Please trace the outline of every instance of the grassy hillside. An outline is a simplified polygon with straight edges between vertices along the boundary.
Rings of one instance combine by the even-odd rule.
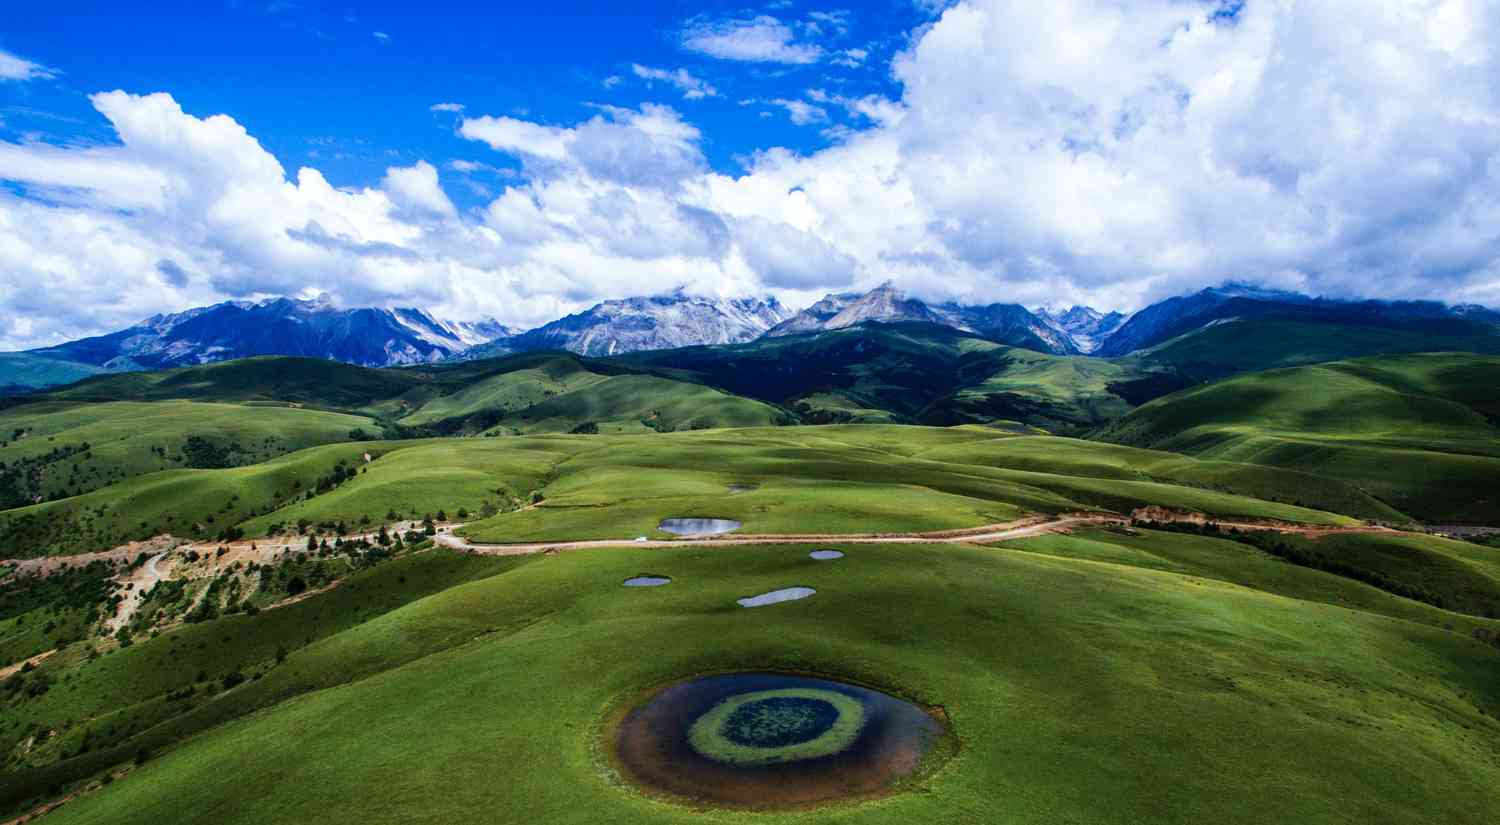
[[[1490,523],[1500,520],[1500,357],[1463,354],[1420,354],[1366,359],[1252,374],[1180,392],[1151,402],[1100,433],[1105,440],[1209,458],[1289,468],[1354,484],[1400,511],[1424,520]]]
[[[792,420],[790,415],[766,404],[696,384],[640,374],[609,374],[592,371],[573,358],[558,356],[532,368],[514,370],[480,380],[452,394],[433,399],[398,421],[402,426],[476,430],[489,434],[568,432],[584,425],[594,432],[642,432],[712,427],[769,425]]]
[[[1437,352],[1500,353],[1500,337],[1490,334],[1456,335],[1395,328],[1260,319],[1253,321],[1238,320],[1214,324],[1136,354],[1140,361],[1198,382],[1214,380],[1238,373],[1323,363],[1371,356]]]
[[[390,446],[371,443],[332,445],[313,448],[251,466],[212,470],[170,470],[141,475],[85,494],[39,504],[0,511],[0,543],[9,559],[99,550],[169,532],[184,538],[211,539],[245,520],[300,500],[343,472],[358,474],[364,466],[364,453],[376,459]]]
[[[89,773],[91,765],[131,760],[141,748],[154,749],[183,736],[300,694],[354,680],[399,664],[452,641],[442,626],[414,630],[407,644],[392,644],[379,655],[294,673],[282,666],[289,653],[352,630],[391,610],[462,583],[513,569],[525,560],[472,557],[431,551],[408,554],[353,574],[337,588],[286,606],[253,614],[238,613],[200,623],[182,624],[101,656],[98,647],[79,644],[59,653],[34,673],[22,676],[20,691],[6,691],[6,712],[0,722],[0,797],[7,806],[38,790],[29,784]],[[239,679],[247,682],[237,690],[229,690]],[[34,683],[47,689],[27,689]]]
[[[1421,537],[1368,535],[1329,536],[1314,540],[1277,536],[1267,538],[1274,543],[1294,543],[1312,552],[1383,568],[1404,584],[1433,586],[1438,591],[1477,608],[1463,613],[1401,596],[1347,575],[1290,563],[1240,537],[1201,535],[1135,529],[1131,530],[1091,530],[1069,535],[1051,535],[1021,540],[1005,545],[1012,549],[1108,564],[1114,564],[1215,579],[1303,600],[1335,605],[1454,631],[1466,636],[1485,635],[1500,627],[1493,616],[1484,614],[1493,605],[1492,596],[1485,597],[1489,604],[1465,601],[1463,593],[1471,591],[1473,583],[1464,579],[1451,588],[1434,583],[1427,569],[1467,563],[1492,594],[1493,566],[1500,554],[1489,560],[1474,560],[1472,547],[1457,543],[1435,544]],[[1388,561],[1390,547],[1406,548],[1396,552],[1409,560],[1395,565]]]
[[[0,510],[85,493],[147,473],[178,469],[209,469],[254,464],[310,446],[372,438],[572,432],[665,432],[712,427],[772,425],[795,420],[787,411],[705,386],[637,373],[559,353],[536,353],[495,361],[446,364],[407,369],[375,370],[313,359],[256,358],[177,370],[102,376],[45,395],[13,399],[0,407]]]
[[[10,482],[0,481],[0,508],[81,493],[145,473],[178,468],[213,468],[253,464],[311,446],[349,440],[353,431],[379,431],[376,423],[368,417],[292,408],[181,401],[84,403],[47,401],[0,410],[0,476]]]
[[[676,434],[668,438],[617,437],[560,462],[539,491],[540,506],[498,515],[472,524],[464,531],[478,541],[495,542],[657,536],[659,521],[671,517],[722,517],[743,521],[742,534],[926,531],[970,527],[1013,519],[1023,514],[1105,509],[1124,513],[1147,504],[1240,517],[1331,523],[1347,520],[1315,507],[1338,505],[1366,517],[1390,512],[1347,487],[1265,468],[1205,463],[1170,455],[1047,437],[1013,437],[976,427],[945,429],[869,425],[722,431]],[[1299,499],[1306,506],[1260,499],[1239,491],[1253,489]],[[363,476],[348,487],[351,495],[368,482]],[[1061,457],[1053,464],[1042,458],[1048,452]],[[402,460],[415,461],[419,454],[407,453]],[[732,494],[732,485],[750,488]]]
[[[762,822],[1128,822],[1480,823],[1500,805],[1500,765],[1486,756],[1500,741],[1499,651],[1370,594],[1290,565],[1275,573],[1228,542],[1173,536],[1120,539],[1106,534],[1015,548],[856,546],[836,563],[810,562],[805,547],[584,551],[534,559],[305,641],[273,665],[269,613],[206,624],[197,636],[169,634],[89,663],[46,666],[56,686],[36,705],[9,706],[13,719],[88,718],[106,747],[85,750],[53,768],[10,773],[0,783],[7,800],[149,746],[150,758],[125,776],[48,816],[59,823],[471,822],[743,822],[747,814],[707,810],[646,797],[621,781],[606,761],[609,712],[651,686],[698,673],[748,668],[805,670],[859,680],[943,709],[963,743],[960,755],[912,791],[865,803],[753,817]],[[196,691],[184,706],[152,718],[151,705],[204,669],[210,676],[235,665],[260,676],[228,691]],[[734,606],[735,598],[795,582],[818,590],[808,600],[748,611]],[[654,590],[621,588],[620,581],[644,570],[672,577],[672,585]],[[1130,562],[1160,548],[1165,571]],[[256,640],[239,659],[221,638]],[[301,618],[327,614],[331,606],[313,600]]]
[[[48,358],[21,352],[17,353],[0,353],[0,394],[13,394],[29,392],[40,388],[71,383],[104,371],[102,368],[87,364]]]
[[[358,367],[331,361],[310,358],[265,356],[178,369],[97,376],[47,393],[44,398],[71,401],[148,401],[174,399],[232,402],[262,401],[351,411],[397,395],[422,383],[421,374],[414,371]]]
[[[372,369],[316,359],[279,357],[259,357],[173,370],[100,376],[42,395],[12,400],[9,405],[100,403],[105,402],[183,400],[345,412],[375,419],[377,427],[425,431],[436,435],[567,431],[582,423],[595,423],[606,431],[754,425],[789,419],[786,413],[762,403],[705,390],[701,385],[689,384],[566,353],[543,352],[482,361],[457,362],[388,369]]]
[[[313,448],[252,466],[214,470],[171,470],[147,474],[72,498],[0,512],[0,540],[12,557],[84,552],[166,532],[206,540],[234,528],[256,537],[301,523],[373,524],[440,512],[473,522],[468,531],[483,541],[582,538],[624,538],[653,533],[663,518],[690,516],[728,517],[744,521],[744,533],[923,531],[978,526],[1032,514],[1094,509],[1126,513],[1148,504],[1231,517],[1329,523],[1358,518],[1400,521],[1404,516],[1344,483],[1285,470],[977,427],[846,426],[772,427],[605,436],[561,435],[364,442]]]
[[[655,369],[664,375],[685,378],[797,410],[808,423],[887,421],[944,425],[1016,421],[1057,431],[1078,431],[1121,416],[1131,408],[1111,385],[1156,376],[1136,359],[1101,360],[1077,356],[1053,356],[1007,346],[947,328],[920,324],[872,324],[827,333],[767,339],[746,344],[630,354],[610,360],[630,367]]]

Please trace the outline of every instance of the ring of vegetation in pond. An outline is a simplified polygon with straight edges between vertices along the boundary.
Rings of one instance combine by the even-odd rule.
[[[835,550],[814,550],[809,555],[812,559],[821,561],[841,559],[846,555],[843,552]]]
[[[895,784],[937,764],[935,757],[952,754],[952,739],[942,722],[920,707],[869,688],[820,678],[770,673],[741,673],[704,677],[668,686],[625,713],[614,732],[614,756],[622,774],[645,789],[722,805],[756,808],[786,808],[885,793]]]
[[[670,577],[643,574],[624,580],[623,585],[627,587],[655,587],[667,585],[672,581]]]
[[[693,536],[714,535],[726,533],[739,529],[743,524],[736,520],[716,518],[668,518],[660,522],[658,529],[664,532],[684,536]]]
[[[789,601],[804,599],[816,593],[815,588],[798,586],[794,587],[783,588],[754,596],[741,598],[736,601],[742,607],[751,608],[771,605]]]
[[[844,750],[858,735],[864,724],[864,705],[854,698],[829,690],[802,688],[792,688],[737,695],[723,702],[697,720],[689,731],[689,740],[695,750],[706,757],[727,763],[750,765],[792,761],[830,755]]]

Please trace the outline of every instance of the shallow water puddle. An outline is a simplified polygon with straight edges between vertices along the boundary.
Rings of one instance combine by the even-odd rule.
[[[672,580],[668,577],[644,574],[624,580],[623,585],[627,587],[656,587],[670,584]]]
[[[823,561],[839,559],[845,556],[843,552],[835,550],[816,550],[809,553],[809,557],[815,560]]]
[[[743,607],[751,608],[765,606],[783,602],[803,599],[815,594],[816,590],[810,587],[797,586],[779,589],[755,596],[738,599],[737,603]]]
[[[736,520],[716,518],[668,518],[659,523],[658,529],[664,532],[682,536],[695,536],[714,535],[726,533],[739,529],[743,524]]]

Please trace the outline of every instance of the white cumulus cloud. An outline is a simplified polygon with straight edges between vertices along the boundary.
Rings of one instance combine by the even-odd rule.
[[[823,48],[815,43],[798,42],[792,28],[777,18],[767,15],[753,17],[722,19],[696,18],[688,22],[680,35],[683,48],[721,59],[752,62],[769,62],[793,64],[806,64],[815,62],[823,56]]]
[[[147,314],[234,296],[328,292],[343,303],[422,304],[455,317],[494,315],[515,325],[545,321],[598,299],[659,291],[683,284],[727,294],[773,291],[790,304],[888,279],[924,297],[1062,303],[1129,309],[1165,295],[1237,277],[1327,294],[1500,303],[1500,48],[1500,7],[1488,0],[1261,0],[1215,17],[1219,4],[1168,0],[968,0],[942,5],[889,66],[899,94],[861,95],[835,83],[773,104],[838,138],[834,146],[806,153],[768,146],[747,156],[742,174],[710,170],[699,128],[668,106],[604,107],[573,123],[479,114],[460,118],[457,132],[480,154],[496,151],[520,162],[476,210],[455,209],[431,163],[391,168],[376,187],[334,188],[316,168],[287,169],[229,115],[189,115],[168,95],[100,94],[92,100],[119,138],[105,146],[0,141],[0,349],[112,330]],[[817,48],[807,61],[830,56],[772,17],[690,22],[683,43],[713,56],[795,63],[780,49]],[[480,157],[440,164],[458,182],[489,167]]]

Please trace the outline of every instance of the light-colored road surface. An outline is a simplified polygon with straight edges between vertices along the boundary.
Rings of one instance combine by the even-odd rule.
[[[47,659],[57,652],[55,648],[33,656],[27,659],[0,668],[0,680],[6,679],[15,673],[20,671],[25,665],[30,664],[34,667]]]
[[[453,550],[490,555],[528,555],[553,551],[602,548],[637,548],[712,547],[744,545],[809,544],[915,544],[938,543],[986,543],[1013,540],[1084,527],[1128,523],[1128,519],[1118,516],[1089,514],[1057,517],[1036,517],[968,529],[917,533],[808,534],[728,535],[690,537],[667,540],[650,540],[616,539],[499,544],[476,544],[451,533],[440,533],[433,538],[436,544]]]
[[[1040,516],[968,529],[918,533],[719,535],[660,540],[613,539],[502,544],[477,544],[450,532],[439,532],[433,539],[437,545],[462,552],[507,556],[603,548],[633,548],[714,547],[744,545],[811,544],[920,544],[943,543],[983,544],[1007,541],[1091,527],[1129,525],[1131,518],[1110,514],[1068,514],[1054,517]],[[1272,531],[1316,538],[1327,535],[1358,533],[1399,533],[1389,528],[1368,525],[1348,526],[1321,526],[1244,522],[1215,521],[1221,528],[1248,531]]]
[[[166,551],[151,557],[122,581],[130,588],[128,593],[118,606],[115,615],[106,620],[105,627],[107,635],[112,635],[127,624],[139,609],[145,598],[145,594],[165,578],[158,565],[167,557]]]

